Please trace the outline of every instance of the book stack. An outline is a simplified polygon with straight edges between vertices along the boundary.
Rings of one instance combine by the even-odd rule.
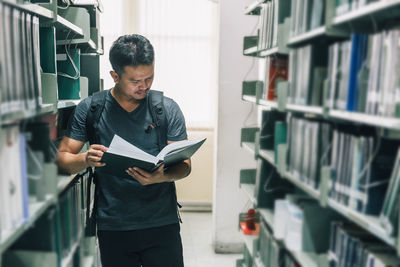
[[[73,254],[82,252],[76,248],[82,246],[83,229],[85,222],[85,218],[84,214],[86,202],[87,190],[86,184],[87,176],[80,176],[74,180],[62,194],[59,201],[55,207],[50,209],[39,218],[36,224],[20,237],[4,255],[4,260],[5,266],[21,266],[21,262],[28,262],[38,258],[36,266],[63,266],[62,262]],[[43,265],[39,264],[41,261]]]
[[[289,67],[289,75],[290,87],[287,100],[287,103],[294,104],[303,105],[322,106],[323,83],[326,78],[327,72],[327,52],[325,46],[311,45],[307,45],[300,48],[290,50]]]
[[[290,173],[300,180],[314,188],[318,188],[320,179],[319,175],[321,166],[329,162],[329,158],[327,155],[329,152],[329,147],[331,132],[331,128],[330,124],[318,121],[304,119],[290,116],[288,128],[288,155],[287,160],[288,172]]]
[[[321,253],[325,253],[329,247],[329,221],[338,217],[331,210],[323,208],[315,200],[303,195],[297,194],[288,194],[285,199],[280,199],[275,201],[274,230],[274,237],[278,240],[283,240],[286,248],[290,251]],[[317,214],[320,216],[315,216]]]
[[[39,43],[39,17],[12,7],[4,3],[0,3],[0,78],[1,97],[0,110],[1,114],[6,114],[20,111],[36,109],[42,103],[41,92],[40,46]]]
[[[284,55],[279,55],[274,56],[266,57],[265,62],[265,79],[263,91],[263,98],[267,100],[274,101],[277,99],[277,86],[279,82],[286,81],[288,80],[288,57]]]
[[[280,246],[269,231],[267,226],[266,226],[265,222],[262,222],[260,227],[259,242],[259,247],[258,256],[262,262],[265,267],[270,267],[279,266],[283,256],[284,250],[282,246]]]
[[[326,0],[291,0],[291,18],[290,33],[290,37],[294,37],[304,33],[321,26],[325,23],[325,8]]]
[[[277,47],[278,39],[278,25],[283,23],[285,18],[290,15],[290,0],[270,0],[265,3],[261,4],[261,8],[259,20],[258,30],[259,34],[258,45],[258,50],[264,50],[272,48]]]
[[[80,238],[82,234],[83,224],[82,218],[84,217],[82,211],[82,180],[76,180],[73,184],[69,186],[69,190],[65,191],[60,197],[59,207],[61,228],[63,230],[60,237],[61,249],[61,253],[62,257],[66,257],[74,246],[74,244],[78,243]]]
[[[396,257],[396,252],[391,248],[369,235],[352,225],[341,222],[331,222],[330,237],[329,262],[331,267],[344,267],[348,266],[367,267],[392,267],[400,265],[400,259]]]
[[[336,15],[340,15],[344,14],[353,10],[356,10],[371,3],[376,2],[381,0],[336,0],[335,11]]]
[[[333,132],[331,163],[332,174],[329,195],[330,198],[363,214],[378,215],[381,211],[394,162],[399,142],[382,138],[375,138],[372,130],[365,127],[358,128],[352,127],[338,127]]]
[[[13,126],[2,129],[3,132],[0,136],[0,215],[0,237],[4,234],[8,233],[20,225],[29,218],[29,211],[28,178],[26,152],[26,144],[24,135],[20,133],[18,126]]]
[[[400,116],[400,102],[398,97],[399,93],[398,91],[400,80],[397,74],[400,67],[400,51],[397,41],[400,37],[400,29],[394,29],[370,35],[360,34],[353,34],[351,40],[333,44],[329,48],[329,59],[328,72],[329,90],[327,103],[327,107],[342,110],[353,111],[388,117],[396,117]]]

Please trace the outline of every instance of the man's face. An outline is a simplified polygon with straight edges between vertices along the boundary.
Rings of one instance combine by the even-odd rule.
[[[148,66],[144,65],[140,65],[135,67],[131,66],[125,66],[123,73],[119,75],[114,72],[111,73],[113,77],[115,83],[117,83],[120,90],[122,94],[131,99],[139,101],[146,97],[146,95],[152,84],[154,77],[154,63]]]

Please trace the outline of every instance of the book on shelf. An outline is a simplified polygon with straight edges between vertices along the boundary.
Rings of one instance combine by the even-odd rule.
[[[341,204],[361,213],[371,215],[378,215],[381,211],[398,147],[400,146],[399,141],[391,140],[384,138],[376,138],[372,129],[365,127],[356,128],[352,126],[342,126],[334,129],[333,134],[331,161],[332,174],[330,184],[329,197]]]
[[[85,211],[87,200],[87,176],[82,176],[75,179],[68,187],[68,189],[61,193],[58,203],[53,207],[51,207],[38,218],[35,224],[24,232],[5,253],[8,258],[4,261],[15,264],[9,266],[27,266],[16,264],[15,261],[23,262],[29,259],[33,260],[43,253],[46,255],[51,255],[52,262],[55,262],[54,266],[61,266],[61,262],[71,253],[71,249],[77,244],[82,247],[83,245],[82,239],[83,229],[85,222],[82,215]],[[77,253],[79,254],[80,248]]]
[[[330,244],[329,251],[330,257],[329,262],[330,266],[338,267],[345,266],[358,266],[362,267],[373,266],[388,267],[399,266],[400,260],[396,255],[394,249],[384,244],[366,232],[351,224],[336,221],[332,221],[330,228]]]
[[[314,120],[308,120],[292,116],[289,118],[288,131],[288,149],[287,160],[288,172],[290,173],[313,188],[319,188],[320,177],[319,173],[323,162],[326,161],[326,156],[330,141],[322,134],[326,134],[329,136],[331,126],[327,123]]]
[[[356,10],[361,8],[371,3],[379,1],[380,0],[336,0],[335,7],[335,12],[336,16],[342,15],[348,12]]]
[[[270,0],[272,1],[267,1],[261,4],[261,8],[258,26],[258,33],[259,39],[258,46],[258,50],[264,50],[273,48],[278,46],[278,37],[279,33],[278,28],[279,24],[284,24],[284,19],[290,16],[290,0]]]
[[[383,204],[382,210],[380,214],[380,220],[381,224],[386,231],[389,235],[394,236],[398,233],[399,208],[400,186],[400,150],[398,150],[394,166],[392,171],[388,188]]]
[[[260,139],[260,149],[273,150],[274,150],[275,142],[276,137],[281,138],[277,136],[275,134],[275,124],[278,122],[284,122],[286,119],[286,114],[281,112],[279,112],[276,110],[263,110],[261,116],[262,116],[261,120]]]
[[[39,52],[40,47],[39,40],[39,18],[36,16],[13,7],[4,3],[0,3],[0,11],[1,15],[0,24],[1,28],[0,33],[1,37],[0,56],[0,76],[1,98],[0,107],[2,115],[18,111],[31,110],[35,109],[42,104],[41,87],[41,76]]]
[[[265,222],[261,222],[259,237],[259,248],[257,254],[264,266],[280,266],[280,262],[282,261],[284,250],[284,248],[274,239],[272,234],[268,228]]]
[[[364,34],[353,34],[350,40],[332,44],[329,48],[328,73],[329,89],[328,98],[326,102],[329,108],[348,111],[352,111],[387,117],[396,117],[400,116],[400,102],[398,97],[400,80],[397,74],[400,67],[400,50],[397,41],[400,36],[400,29],[396,28],[368,35]]]
[[[308,196],[300,195],[287,195],[285,200],[276,200],[275,202],[274,231],[278,230],[274,234],[277,239],[282,239],[284,242],[287,249],[291,251],[319,253],[326,253],[329,247],[329,222],[338,217],[330,210],[319,206],[318,202]],[[316,213],[320,216],[315,216]]]
[[[29,218],[28,204],[28,185],[27,176],[25,146],[25,141],[22,134],[20,134],[18,126],[13,126],[2,129],[0,137],[0,209],[2,216],[0,216],[0,236],[4,233],[11,231],[20,225]]]
[[[306,45],[300,48],[293,49],[290,51],[289,64],[289,77],[290,87],[287,101],[291,104],[321,106],[322,104],[323,81],[325,80],[327,71],[327,49],[323,46],[309,44],[311,45]]]
[[[290,33],[290,37],[294,37],[307,32],[324,25],[325,19],[325,0],[291,0],[291,18]]]
[[[115,134],[107,151],[102,155],[102,162],[107,164],[103,167],[99,167],[97,171],[117,176],[131,178],[126,172],[126,170],[131,167],[138,167],[146,171],[153,172],[164,163],[166,168],[182,161],[190,158],[200,147],[204,143],[206,139],[198,140],[185,140],[172,143],[163,148],[158,155],[154,156],[147,153]]]
[[[277,163],[278,161],[278,146],[281,144],[286,144],[287,142],[287,123],[282,121],[277,121],[276,120],[274,129],[275,129],[274,133],[275,137],[274,144],[274,162]]]
[[[278,55],[266,57],[265,62],[265,81],[263,91],[263,98],[270,101],[276,101],[277,97],[277,86],[279,82],[288,81],[288,57],[284,55]]]

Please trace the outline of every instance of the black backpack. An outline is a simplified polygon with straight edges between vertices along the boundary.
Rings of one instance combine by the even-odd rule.
[[[161,151],[167,144],[167,122],[163,100],[163,92],[160,91],[150,90],[147,97],[148,105],[151,115],[154,127],[157,133],[159,150]],[[90,144],[99,144],[99,138],[97,129],[99,120],[104,108],[108,91],[108,90],[93,93],[92,97],[90,107],[87,113],[86,120],[86,132]],[[96,185],[96,174],[93,170],[93,168],[88,168],[89,176],[87,180],[87,204],[86,217],[85,236],[96,236],[96,224],[97,202],[97,187],[95,185],[93,207],[90,206],[91,202],[91,184],[93,183]],[[173,184],[175,196],[176,199],[176,191],[175,184]],[[178,207],[182,206],[177,202]],[[179,212],[178,213],[179,220],[180,219]]]

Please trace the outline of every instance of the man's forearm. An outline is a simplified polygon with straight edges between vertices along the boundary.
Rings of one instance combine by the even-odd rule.
[[[169,167],[168,168],[164,173],[164,177],[165,177],[167,181],[172,182],[186,177],[190,174],[191,170],[191,166],[189,162],[185,161],[179,163]]]
[[[79,172],[85,169],[89,166],[86,161],[86,153],[75,154],[67,152],[59,152],[58,155],[57,159],[57,163],[59,167],[62,171],[70,174],[74,174]]]

